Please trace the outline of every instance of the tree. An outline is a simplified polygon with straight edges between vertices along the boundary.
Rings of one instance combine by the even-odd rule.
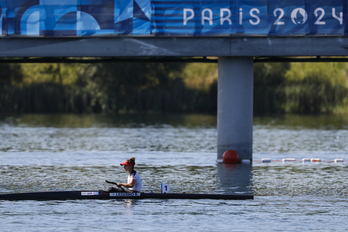
[[[5,86],[10,86],[18,84],[22,82],[23,78],[22,70],[20,65],[18,64],[11,64],[1,63],[0,66],[0,85]]]
[[[92,104],[99,105],[101,111],[107,111],[118,112],[121,110],[130,110],[134,108],[139,109],[139,102],[139,98],[143,93],[161,89],[163,92],[176,85],[184,84],[180,77],[181,72],[185,65],[182,63],[100,63],[98,64],[92,64],[85,68],[80,74],[77,83],[79,86],[83,86],[90,93],[91,93],[94,99]]]

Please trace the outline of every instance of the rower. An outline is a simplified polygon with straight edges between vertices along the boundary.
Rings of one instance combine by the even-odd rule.
[[[140,192],[142,188],[142,181],[139,174],[134,170],[135,160],[135,158],[133,157],[120,164],[122,166],[123,166],[125,171],[129,173],[127,183],[115,183],[117,187],[111,187],[106,191],[111,192]],[[128,189],[120,188],[123,187],[127,188]]]

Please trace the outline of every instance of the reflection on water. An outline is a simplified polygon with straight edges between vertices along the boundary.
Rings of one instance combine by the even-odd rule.
[[[227,193],[248,194],[253,194],[252,187],[252,165],[246,164],[226,164],[218,163],[217,165],[219,188],[223,190]]]
[[[348,175],[347,169],[348,165],[347,163],[336,164],[334,163],[303,163],[285,164],[280,163],[276,164],[253,164],[253,175],[254,191],[256,195],[263,196],[314,196],[343,197],[348,197],[348,186],[346,182]]]
[[[126,181],[126,173],[118,166],[119,162],[132,156],[136,157],[138,162],[137,169],[142,176],[145,191],[160,191],[160,184],[164,182],[170,184],[172,192],[217,193],[254,193],[258,196],[315,194],[346,196],[347,189],[342,180],[348,177],[344,170],[347,163],[337,164],[333,163],[307,164],[261,164],[229,166],[216,163],[216,117],[209,115],[149,115],[34,115],[0,116],[0,171],[3,178],[0,187],[0,192],[17,191],[33,191],[83,189],[105,189],[109,187],[103,180]],[[271,117],[254,117],[254,160],[265,158],[277,159],[288,158],[318,158],[329,160],[339,158],[347,160],[348,142],[347,116],[306,116],[286,115]]]
[[[348,178],[347,163],[274,163],[268,164],[256,163],[252,165],[242,164],[237,165],[215,164],[208,156],[200,161],[206,160],[208,164],[197,166],[182,163],[180,159],[184,160],[186,156],[180,156],[180,152],[174,154],[179,161],[174,161],[169,165],[162,165],[158,163],[151,164],[151,158],[146,157],[146,154],[137,154],[138,159],[145,163],[137,165],[136,169],[141,175],[145,192],[155,191],[160,193],[160,184],[164,182],[169,184],[172,192],[240,194],[253,194],[257,196],[313,196],[348,197],[348,186],[346,182]],[[5,165],[11,161],[1,156],[0,172],[1,176],[0,192],[21,192],[67,190],[86,190],[107,189],[110,185],[105,183],[105,179],[121,182],[125,182],[128,174],[119,166],[106,164],[108,160],[102,158],[106,165],[93,165],[94,162],[102,164],[101,160],[95,158],[95,154],[84,154],[84,159],[70,164],[61,164],[64,160],[54,165],[39,164],[15,165]],[[120,156],[113,156],[112,161],[123,160]],[[192,154],[198,158],[199,154]],[[46,162],[42,160],[37,163]],[[49,156],[43,158],[47,160]]]
[[[74,114],[35,114],[13,115],[8,115],[0,114],[0,126],[31,127],[43,127],[66,128],[91,128],[95,127],[100,128],[114,128],[118,127],[127,128],[152,127],[181,127],[192,128],[196,127],[205,128],[216,127],[218,118],[214,115],[188,114],[190,115],[172,114],[91,114],[86,115],[82,114],[78,115]],[[298,130],[303,129],[322,129],[326,130],[335,129],[348,129],[348,116],[344,115],[273,115],[271,116],[254,116],[254,126],[261,126],[267,128],[271,128],[294,129]]]
[[[217,136],[216,123],[216,117],[209,115],[149,115],[36,115],[0,116],[0,151],[7,152],[91,152],[111,151],[132,152],[193,152],[216,153]],[[272,117],[254,117],[253,153],[333,153],[346,153],[348,149],[348,143],[347,116],[301,116],[288,115]]]
[[[343,231],[347,229],[345,224],[348,206],[348,186],[346,182],[348,178],[348,162],[340,163],[283,163],[279,162],[232,165],[216,164],[216,117],[207,115],[25,115],[0,117],[0,192],[22,192],[83,189],[107,189],[109,186],[104,179],[120,182],[126,181],[127,175],[119,163],[132,156],[136,157],[137,163],[136,168],[143,180],[144,191],[160,192],[160,184],[164,182],[170,184],[172,192],[211,193],[254,193],[255,199],[250,201],[196,200],[163,200],[155,199],[133,200],[47,201],[0,201],[0,211],[1,231],[55,231],[92,230],[96,231],[115,230],[135,230],[133,224],[144,231],[162,230],[169,231],[189,230],[200,231],[255,231],[266,228],[270,231]],[[254,117],[254,160],[265,158],[277,159],[288,158],[319,158],[329,160],[340,158],[348,161],[348,149],[347,116],[299,116],[287,115],[272,117]]]
[[[348,129],[348,115],[276,115],[274,116],[270,116],[254,117],[254,126],[262,126],[268,128],[288,129],[297,130],[307,129],[330,130],[337,130],[344,129],[344,130]]]
[[[67,166],[63,165],[47,166],[46,165],[36,166],[32,165],[18,166],[0,165],[2,180],[0,187],[0,192],[24,192],[43,191],[76,190],[86,190],[107,189],[110,185],[104,182],[105,179],[112,180],[119,182],[126,182],[127,174],[119,167],[111,166],[107,167],[99,166]],[[206,193],[222,193],[227,194],[231,193],[248,194],[252,194],[251,177],[251,165],[241,165],[234,167],[224,167],[219,164],[217,168],[214,164],[211,166],[189,166],[185,165],[165,166],[154,166],[142,165],[136,168],[137,172],[141,175],[143,182],[143,191],[148,192],[152,191],[156,192],[160,192],[160,186],[163,182],[168,183],[171,187],[171,192]]]
[[[216,127],[216,115],[201,115],[197,114],[183,115],[179,114],[175,115],[171,114],[132,114],[128,115],[122,114],[90,114],[86,115],[66,114],[26,114],[24,115],[0,115],[0,124],[22,127],[44,127],[67,128],[89,128],[93,127],[104,128],[104,127],[111,128],[119,127],[126,128],[153,127],[186,127],[190,128],[195,127],[203,127],[207,128],[212,127]]]

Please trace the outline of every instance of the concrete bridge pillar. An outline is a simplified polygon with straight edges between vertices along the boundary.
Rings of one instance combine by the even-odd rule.
[[[246,159],[252,160],[253,124],[253,57],[218,57],[218,111],[217,116],[218,120],[217,131],[218,129],[217,150],[217,156],[218,160],[222,160],[223,153],[227,150],[231,149],[238,152],[240,161]]]

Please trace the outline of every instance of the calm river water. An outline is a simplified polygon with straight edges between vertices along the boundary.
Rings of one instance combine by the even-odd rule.
[[[169,184],[172,192],[255,194],[255,199],[242,201],[206,200],[81,200],[57,201],[0,201],[0,231],[105,231],[109,230],[140,231],[261,231],[341,231],[348,230],[346,220],[348,213],[348,116],[280,116],[254,117],[253,164],[227,165],[216,163],[216,145],[217,141],[216,117],[208,115],[2,115],[0,118],[0,193],[64,190],[95,189],[105,189],[110,186],[104,182],[105,179],[126,182],[127,175],[119,165],[121,161],[134,156],[137,162],[137,169],[143,180],[144,191],[160,191],[160,184],[164,182]],[[284,158],[321,158],[321,163],[280,162]],[[272,158],[272,163],[260,163],[261,158]],[[344,159],[346,162],[334,163],[333,159]]]

